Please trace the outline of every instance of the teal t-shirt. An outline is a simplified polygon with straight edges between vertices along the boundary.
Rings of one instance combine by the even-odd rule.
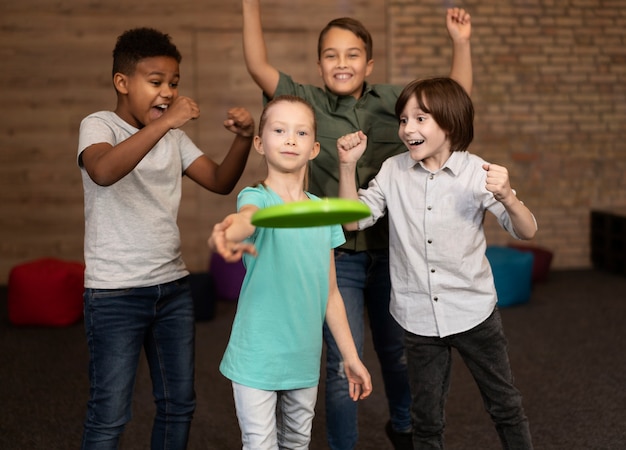
[[[323,337],[322,332],[328,297],[331,250],[345,242],[341,225],[304,228],[257,228],[249,239],[257,248],[258,256],[244,255],[246,270],[230,338],[220,366],[222,374],[236,383],[261,390],[287,390],[312,387],[319,383],[321,357]],[[269,188],[258,186],[243,189],[238,196],[238,210],[244,205],[251,204],[261,208],[284,203],[280,197]],[[319,201],[318,197],[308,194],[312,201]]]

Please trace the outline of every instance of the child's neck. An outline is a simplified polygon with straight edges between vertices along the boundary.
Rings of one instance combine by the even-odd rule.
[[[268,176],[264,181],[265,185],[271,188],[274,192],[280,196],[282,200],[286,203],[297,201],[307,200],[308,198],[304,191],[303,186],[304,182],[302,177],[276,177]]]

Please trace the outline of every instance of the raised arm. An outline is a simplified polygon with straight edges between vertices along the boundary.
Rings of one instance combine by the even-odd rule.
[[[446,21],[447,29],[453,43],[453,49],[452,64],[450,73],[450,77],[456,81],[471,95],[473,83],[473,76],[470,45],[471,25],[471,17],[464,9],[458,8],[450,8],[447,10]]]
[[[502,203],[510,216],[512,224],[516,234],[522,239],[529,240],[535,236],[537,229],[537,225],[534,217],[530,210],[519,200],[510,186],[508,171],[505,167],[493,164],[484,164],[483,169],[487,171],[486,184],[486,189],[494,194],[495,199]]]
[[[330,256],[331,260],[329,275],[329,296],[325,320],[336,342],[343,359],[344,369],[349,382],[349,392],[350,396],[354,401],[367,398],[371,393],[372,389],[371,378],[369,373],[360,359],[350,330],[344,304],[336,282],[336,270],[334,260],[334,254],[331,250]]]
[[[107,143],[100,143],[89,146],[80,154],[80,164],[84,166],[91,179],[100,186],[110,186],[129,174],[167,132],[171,129],[180,127],[189,121],[198,117],[200,113],[198,106],[192,99],[182,96],[178,96],[163,115],[159,118],[149,123],[127,139],[114,146]]]
[[[269,63],[266,48],[261,21],[260,0],[242,0],[243,18],[243,47],[244,57],[247,69],[252,78],[268,97],[273,98],[279,81],[280,76],[278,70]]]
[[[361,130],[341,137],[337,141],[337,146],[339,165],[339,187],[338,191],[339,197],[348,199],[359,200],[355,179],[356,169],[357,162],[367,147],[367,137]],[[354,231],[358,229],[357,222],[343,224],[343,228],[348,231]]]
[[[245,168],[253,138],[254,130],[254,121],[249,112],[243,108],[231,108],[227,114],[227,118],[224,122],[224,127],[236,134],[229,150],[221,164],[217,164],[205,155],[198,158],[188,167],[185,173],[192,180],[211,191],[220,194],[227,194],[231,192],[239,180]]]

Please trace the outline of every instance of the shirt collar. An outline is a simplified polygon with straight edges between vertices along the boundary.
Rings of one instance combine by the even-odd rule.
[[[439,171],[447,170],[453,175],[458,175],[462,168],[465,163],[466,151],[453,151],[447,161],[444,164]],[[408,162],[409,167],[414,167],[419,165],[422,169],[430,173],[431,171],[425,167],[421,161],[417,162],[410,158],[409,152],[407,152],[407,156]]]
[[[325,87],[325,91],[328,99],[330,109],[333,111],[336,111],[341,100],[342,99],[346,98],[346,96],[340,96],[335,94]],[[358,102],[369,94],[377,96],[380,96],[376,89],[376,86],[368,83],[366,80],[364,83],[362,96],[356,101]]]

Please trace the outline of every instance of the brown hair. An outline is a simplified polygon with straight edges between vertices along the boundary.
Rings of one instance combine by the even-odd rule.
[[[447,135],[450,142],[451,151],[466,151],[473,139],[473,130],[474,108],[470,97],[460,84],[451,78],[439,77],[412,81],[403,89],[397,100],[395,107],[396,117],[399,119],[409,99],[416,98],[421,110],[432,116],[435,121]]]
[[[354,34],[364,42],[366,51],[366,57],[368,61],[372,59],[373,55],[373,41],[371,35],[365,26],[358,20],[348,17],[342,17],[330,21],[320,32],[318,40],[318,59],[320,59],[322,50],[323,40],[328,32],[332,28],[340,28],[351,32]]]

